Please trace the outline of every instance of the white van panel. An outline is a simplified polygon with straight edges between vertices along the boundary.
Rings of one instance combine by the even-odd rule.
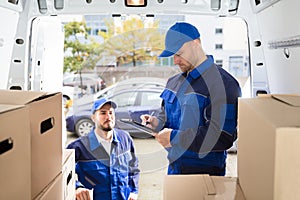
[[[0,20],[0,25],[1,29],[0,34],[0,67],[1,71],[0,76],[0,88],[7,88],[7,86],[9,79],[9,73],[10,65],[12,57],[13,46],[15,41],[15,36],[17,28],[17,26],[19,18],[19,14],[16,12],[8,9],[2,8],[0,6],[0,19],[6,19],[4,20]]]

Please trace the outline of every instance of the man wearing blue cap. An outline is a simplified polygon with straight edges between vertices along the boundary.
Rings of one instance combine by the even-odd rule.
[[[226,150],[230,148],[237,137],[237,107],[238,99],[241,95],[241,90],[238,82],[230,74],[220,67],[215,64],[212,56],[206,55],[201,46],[200,34],[194,26],[188,23],[182,22],[173,25],[167,32],[165,40],[165,49],[159,56],[164,57],[174,56],[174,64],[179,66],[182,73],[169,78],[165,89],[160,96],[163,100],[162,111],[158,116],[153,116],[145,115],[141,116],[142,121],[149,126],[157,131],[156,139],[168,152],[168,157],[169,163],[168,170],[168,174],[196,174],[225,175],[227,152]]]
[[[130,137],[129,133],[115,128],[115,110],[117,107],[116,103],[106,98],[102,98],[95,101],[92,107],[92,113],[91,118],[95,124],[95,126],[87,136],[82,136],[67,146],[68,149],[75,149],[76,172],[78,179],[76,182],[76,200],[90,200],[89,190],[93,190],[93,200],[110,200],[114,199],[123,200],[136,200],[138,193],[138,184],[140,171],[138,167],[138,160],[135,154],[135,149],[132,138]]]

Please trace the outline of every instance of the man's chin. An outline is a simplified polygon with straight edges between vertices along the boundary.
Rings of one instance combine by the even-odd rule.
[[[107,132],[111,131],[112,129],[112,127],[108,126],[110,127],[106,127],[104,128],[103,126],[103,130]]]

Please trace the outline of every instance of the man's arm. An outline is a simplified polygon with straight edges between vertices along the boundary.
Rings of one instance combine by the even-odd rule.
[[[132,139],[131,141],[131,145],[130,149],[132,157],[132,158],[129,162],[129,172],[128,176],[129,176],[128,182],[129,180],[129,184],[131,191],[131,193],[129,199],[132,200],[136,200],[138,195],[138,187],[139,183],[140,171],[138,164],[138,159],[136,156],[135,148]]]

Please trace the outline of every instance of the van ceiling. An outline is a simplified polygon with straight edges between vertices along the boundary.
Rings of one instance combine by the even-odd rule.
[[[151,14],[195,14],[223,16],[234,13],[237,9],[239,0],[134,0],[136,1],[130,0],[55,0],[51,1],[47,0],[8,0],[0,3],[0,6],[6,7],[15,10],[15,11],[30,10],[32,16],[50,15],[69,14]],[[144,2],[145,6],[134,7],[129,1],[134,2]]]

